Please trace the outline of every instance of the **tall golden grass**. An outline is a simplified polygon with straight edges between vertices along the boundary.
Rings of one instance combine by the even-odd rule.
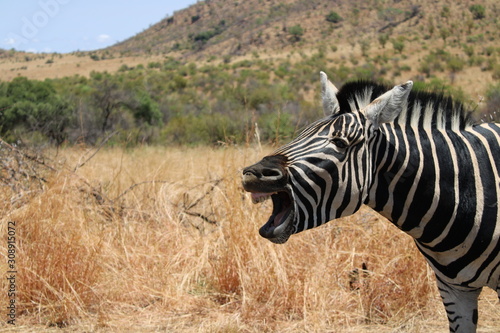
[[[43,190],[32,193],[18,193],[24,200],[14,202],[12,188],[3,186],[0,192],[2,220],[1,239],[5,240],[7,221],[15,221],[17,236],[17,310],[16,327],[3,323],[0,329],[18,331],[49,331],[65,328],[71,331],[266,332],[447,332],[447,322],[431,271],[408,237],[366,207],[355,215],[294,236],[285,245],[275,245],[260,237],[257,231],[270,212],[270,203],[253,205],[240,186],[240,169],[260,159],[266,153],[252,148],[198,148],[182,149],[145,147],[129,150],[115,148],[100,151],[89,160],[85,150],[75,148],[51,153],[51,162],[57,169],[47,177]],[[499,311],[495,294],[485,291],[480,300],[480,332],[494,332],[500,329]],[[0,306],[7,306],[6,279],[2,279]],[[6,240],[0,244],[1,266],[6,272]]]

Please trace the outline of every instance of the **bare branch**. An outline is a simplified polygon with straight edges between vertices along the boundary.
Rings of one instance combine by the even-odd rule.
[[[99,151],[107,142],[113,136],[120,131],[114,131],[103,140],[99,146],[93,153],[93,154],[88,157],[84,162],[80,163],[74,168],[73,172],[75,172],[80,168],[82,167],[99,152]],[[81,157],[82,159],[86,154],[86,153]]]
[[[204,215],[200,213],[187,211],[184,211],[185,214],[192,216],[201,218],[204,221],[211,224],[218,225],[218,222],[213,220],[212,220]]]
[[[165,184],[172,184],[172,183],[168,181],[158,180],[153,180],[149,181],[145,181],[138,183],[133,184],[114,199],[112,200],[115,201],[119,199],[138,186],[146,184],[154,184],[158,183]]]
[[[212,192],[218,185],[218,184],[224,180],[222,177],[221,179],[214,180],[212,186],[201,196],[192,203],[187,207],[186,206],[185,211],[189,210],[194,207],[202,200]]]

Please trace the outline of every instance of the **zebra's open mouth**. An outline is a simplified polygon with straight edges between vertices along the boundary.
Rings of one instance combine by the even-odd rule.
[[[266,238],[275,243],[285,243],[293,232],[293,222],[294,217],[293,200],[290,191],[279,191],[272,193],[251,193],[253,203],[259,203],[271,198],[273,203],[273,211],[268,221],[260,228],[259,232],[262,237]]]

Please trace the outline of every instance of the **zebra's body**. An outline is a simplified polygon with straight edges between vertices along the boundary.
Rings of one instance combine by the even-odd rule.
[[[500,127],[495,124],[473,125],[460,105],[438,95],[422,93],[410,93],[412,82],[397,86],[387,92],[385,87],[369,83],[346,84],[339,92],[322,72],[323,108],[332,115],[309,126],[295,139],[258,163],[243,170],[243,185],[256,201],[270,195],[274,204],[273,215],[260,231],[261,235],[277,243],[285,242],[291,234],[315,227],[339,217],[354,214],[364,203],[376,210],[414,238],[417,246],[435,271],[439,289],[447,311],[451,332],[474,332],[477,324],[477,298],[483,286],[488,286],[500,293],[500,211],[497,204],[500,193]]]

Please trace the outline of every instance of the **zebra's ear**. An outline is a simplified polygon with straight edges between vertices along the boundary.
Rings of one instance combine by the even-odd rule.
[[[321,70],[320,74],[322,101],[324,113],[327,115],[332,114],[336,114],[340,109],[338,101],[336,97],[338,90],[333,83],[329,82],[327,75]]]
[[[395,86],[395,87],[377,98],[361,110],[361,111],[374,126],[377,130],[380,124],[390,122],[394,120],[398,116],[405,106],[407,102],[407,98],[413,86],[413,81],[408,81],[404,84]]]

